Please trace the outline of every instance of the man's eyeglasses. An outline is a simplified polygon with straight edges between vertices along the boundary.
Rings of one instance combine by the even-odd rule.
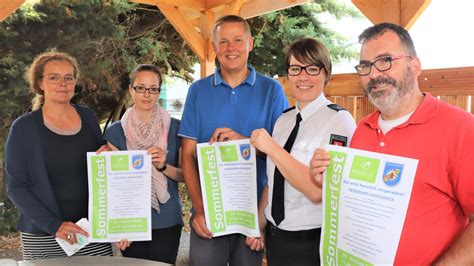
[[[311,76],[316,76],[320,74],[322,67],[314,65],[303,66],[295,65],[289,65],[287,71],[290,76],[299,76],[304,69],[306,73]]]
[[[138,93],[145,93],[147,91],[151,94],[159,94],[161,90],[161,88],[157,87],[153,87],[147,88],[143,86],[133,86],[135,87],[131,87]]]
[[[74,84],[76,80],[74,76],[70,75],[65,75],[67,76],[62,77],[59,75],[46,75],[41,77],[46,78],[46,81],[51,84],[58,84],[62,81],[60,80],[64,80],[65,83],[69,85]]]
[[[372,62],[368,61],[361,61],[360,64],[356,65],[355,68],[358,74],[361,76],[369,75],[371,72],[371,67],[374,66],[377,70],[381,72],[389,70],[392,66],[392,61],[408,57],[411,58],[413,57],[409,55],[399,55],[397,56],[385,56],[377,59]]]

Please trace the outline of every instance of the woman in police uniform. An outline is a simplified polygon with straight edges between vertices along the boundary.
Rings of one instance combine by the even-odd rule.
[[[322,43],[314,39],[306,38],[294,42],[289,48],[286,55],[287,69],[289,85],[297,102],[295,106],[285,111],[277,121],[271,137],[264,129],[256,129],[251,136],[251,143],[261,152],[267,154],[267,167],[268,183],[264,190],[259,206],[260,226],[263,238],[247,239],[247,244],[253,249],[261,249],[265,242],[268,265],[319,265],[319,246],[322,218],[322,209],[321,204],[322,192],[311,180],[309,173],[309,163],[314,150],[326,144],[348,145],[356,126],[353,118],[349,112],[327,100],[324,95],[323,90],[328,84],[331,74],[331,62],[329,53]]]

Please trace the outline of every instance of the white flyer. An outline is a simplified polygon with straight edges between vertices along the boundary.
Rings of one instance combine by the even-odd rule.
[[[85,236],[79,233],[75,234],[77,242],[76,243],[72,245],[67,242],[67,241],[56,237],[55,239],[68,256],[71,256],[85,246],[90,242],[88,238],[88,237]],[[79,226],[85,231],[89,233],[90,233],[90,226],[88,221],[86,218],[82,218],[77,222],[75,223]]]
[[[323,184],[323,223],[320,249],[322,265],[392,265],[394,261],[403,227],[418,163],[418,160],[348,148],[338,146],[328,145],[327,149],[331,157],[331,162],[326,171]]]
[[[146,154],[146,151],[114,151],[112,152],[103,152],[98,155],[94,152],[87,152],[89,195],[89,221],[91,226],[90,237],[90,242],[112,242],[127,239],[131,241],[151,240],[151,156]]]
[[[201,188],[207,226],[214,236],[218,236],[236,233],[240,233],[249,236],[260,236],[258,225],[256,165],[255,149],[250,143],[248,139],[234,141],[216,142],[211,145],[207,143],[202,143],[197,145],[197,151]]]

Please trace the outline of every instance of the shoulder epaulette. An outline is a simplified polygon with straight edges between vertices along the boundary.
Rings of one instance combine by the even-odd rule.
[[[283,111],[283,113],[289,112],[290,111],[296,108],[294,105],[293,107],[291,107]]]
[[[328,105],[327,106],[327,107],[338,112],[342,110],[347,110],[342,107],[336,104],[330,104]]]

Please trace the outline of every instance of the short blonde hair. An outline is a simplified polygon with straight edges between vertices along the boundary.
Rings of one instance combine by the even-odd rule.
[[[240,23],[244,28],[244,32],[251,38],[251,34],[250,27],[247,21],[243,18],[239,16],[233,15],[228,15],[220,18],[215,22],[211,35],[211,39],[213,43],[214,42],[216,41],[218,27],[226,23]]]

